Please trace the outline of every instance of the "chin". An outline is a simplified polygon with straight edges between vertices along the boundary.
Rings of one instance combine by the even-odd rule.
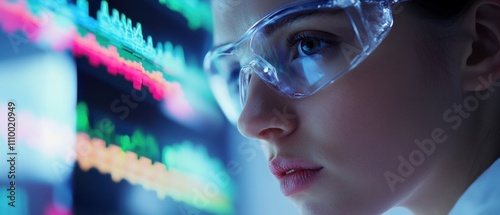
[[[360,215],[358,214],[367,215],[379,215],[385,212],[387,208],[381,206],[386,204],[364,204],[361,202],[354,201],[350,202],[334,202],[332,198],[323,198],[319,199],[309,199],[306,201],[294,202],[298,208],[301,215]]]
[[[329,208],[324,205],[316,204],[304,204],[300,206],[299,209],[301,215],[329,215],[338,214],[340,213],[335,213],[333,208]]]
[[[359,214],[366,215],[379,215],[383,213],[383,211],[373,210],[368,209],[364,208],[360,208],[363,206],[359,206],[356,208],[334,208],[330,206],[306,205],[305,205],[299,209],[301,215],[361,215]]]

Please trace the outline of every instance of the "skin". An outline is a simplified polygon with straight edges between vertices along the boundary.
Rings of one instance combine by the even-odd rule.
[[[499,49],[500,33],[500,9],[498,2],[485,0],[475,2],[454,25],[446,28],[423,19],[415,14],[409,5],[402,4],[394,18],[394,25],[389,35],[375,51],[356,68],[314,95],[303,99],[291,99],[280,96],[268,87],[258,78],[251,78],[247,102],[238,122],[238,128],[244,136],[261,140],[269,161],[278,156],[308,160],[323,167],[320,177],[305,189],[288,197],[296,204],[302,214],[379,214],[396,205],[407,207],[416,214],[446,214],[466,189],[499,155],[499,138],[485,135],[492,129],[492,123],[498,117],[500,94],[494,92],[466,117],[455,111],[451,116],[461,116],[461,123],[443,119],[445,111],[463,103],[466,98],[478,92],[487,92],[488,87],[496,87],[494,83],[486,85],[479,81],[479,77],[496,81],[500,78],[500,53]],[[214,46],[236,41],[251,25],[270,12],[294,1],[286,0],[225,1],[215,0],[213,4],[214,16]],[[399,155],[408,160],[411,153],[419,149],[414,140],[431,139],[436,136],[433,132],[437,128],[443,130],[438,139],[442,140],[416,169],[402,182],[395,183],[392,191],[384,175],[387,171],[398,175]],[[277,120],[274,109],[288,116],[285,120]]]

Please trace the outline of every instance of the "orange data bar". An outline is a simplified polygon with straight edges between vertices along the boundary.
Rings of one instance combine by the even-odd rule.
[[[163,200],[167,195],[178,201],[183,201],[194,205],[199,191],[204,189],[205,184],[202,180],[192,177],[185,173],[174,169],[168,170],[164,164],[159,162],[152,163],[150,159],[142,156],[138,158],[136,153],[130,151],[124,152],[118,146],[111,144],[107,147],[105,142],[98,138],[91,139],[86,133],[79,133],[77,136],[77,160],[80,167],[83,171],[87,171],[92,168],[96,168],[100,173],[105,174],[109,173],[113,182],[118,182],[124,179],[133,184],[137,184],[141,185],[147,190],[152,190],[157,192],[157,197]],[[227,198],[221,195],[209,199],[214,205],[227,203]]]

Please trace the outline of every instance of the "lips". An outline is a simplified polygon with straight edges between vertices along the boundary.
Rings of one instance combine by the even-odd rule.
[[[281,158],[277,157],[271,161],[269,166],[272,173],[279,181],[280,183],[281,190],[285,196],[289,196],[301,191],[307,188],[314,180],[323,167],[320,166],[305,160],[295,159]]]

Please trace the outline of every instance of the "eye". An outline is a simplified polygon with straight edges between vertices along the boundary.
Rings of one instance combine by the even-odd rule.
[[[324,41],[321,40],[316,38],[312,38],[308,39],[305,39],[300,42],[299,43],[297,49],[298,47],[298,52],[300,56],[307,56],[315,54],[319,52],[329,45],[329,44]]]
[[[317,54],[328,48],[332,45],[336,43],[334,39],[333,40],[333,35],[325,35],[328,33],[318,32],[302,32],[297,34],[290,36],[288,40],[288,45],[293,48],[296,48],[296,53],[301,57],[305,57]]]

